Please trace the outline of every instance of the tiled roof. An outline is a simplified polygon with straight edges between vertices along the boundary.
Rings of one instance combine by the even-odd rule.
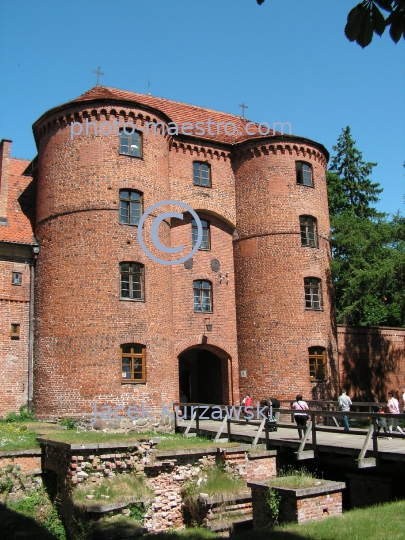
[[[28,160],[10,158],[9,167],[8,192],[7,201],[7,225],[0,225],[0,241],[27,244],[33,244],[33,230],[30,219],[33,220],[35,201],[33,189],[33,178],[21,175],[31,162]]]
[[[246,133],[245,127],[249,120],[243,119],[239,116],[206,108],[157,97],[121,90],[115,88],[100,86],[96,86],[65,105],[63,107],[77,102],[81,102],[98,100],[119,101],[128,101],[135,105],[138,104],[150,107],[162,112],[170,119],[168,120],[174,122],[180,127],[185,122],[190,122],[195,126],[196,122],[202,122],[206,131],[206,135],[196,135],[198,138],[211,140],[229,144],[246,140],[253,137],[263,137],[257,130],[257,124],[248,126],[249,133],[256,133],[256,135],[250,135]],[[224,131],[223,123],[219,128],[219,123],[233,122],[238,132],[234,135],[227,135]],[[207,132],[208,120],[215,124],[210,130],[216,134],[210,136]],[[233,131],[233,127],[231,124],[227,129],[229,133]],[[268,136],[274,133],[271,131]],[[263,130],[267,129],[263,126]]]

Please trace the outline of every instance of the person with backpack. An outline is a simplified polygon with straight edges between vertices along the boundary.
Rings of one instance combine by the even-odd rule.
[[[271,397],[269,400],[272,410],[272,414],[274,418],[276,423],[277,423],[279,419],[280,413],[278,409],[280,409],[280,401],[276,398]]]
[[[302,438],[303,432],[306,428],[306,423],[308,419],[308,415],[305,411],[309,410],[307,403],[303,399],[301,394],[296,396],[296,401],[293,403],[292,408],[297,411],[294,415],[294,418],[296,422],[298,430],[299,438],[300,439]]]

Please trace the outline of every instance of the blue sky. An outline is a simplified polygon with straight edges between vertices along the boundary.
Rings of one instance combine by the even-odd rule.
[[[35,0],[21,0],[17,2],[2,2],[0,9],[0,45],[4,55],[1,63],[0,138],[13,139],[12,153],[13,157],[34,158],[36,151],[31,126],[46,110],[73,99],[95,85],[96,77],[93,72],[99,65],[104,73],[100,84],[147,94],[149,75],[152,95],[239,114],[239,103],[247,104],[246,116],[256,122],[291,122],[293,133],[322,142],[331,153],[343,126],[349,125],[364,160],[379,162],[370,179],[385,188],[377,209],[387,212],[404,211],[405,180],[403,164],[405,160],[404,67],[405,53],[404,40],[395,46],[387,33],[363,50],[357,44],[348,42],[343,33],[347,14],[358,0],[267,0],[259,7],[254,0],[123,0],[119,3],[108,0]]]

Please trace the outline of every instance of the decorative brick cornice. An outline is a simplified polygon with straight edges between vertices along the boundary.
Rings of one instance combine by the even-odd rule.
[[[178,141],[173,137],[172,138],[170,148],[177,152],[181,152],[184,154],[188,153],[204,159],[216,159],[218,160],[223,159],[225,162],[231,158],[231,152],[222,150],[215,149],[208,145],[202,146],[184,142]]]
[[[267,155],[283,155],[288,154],[304,160],[309,160],[316,161],[326,168],[327,164],[327,156],[319,149],[317,144],[311,141],[297,139],[288,141],[277,140],[277,137],[272,137],[271,141],[260,141],[254,140],[243,143],[235,147],[234,156],[236,161],[243,161]]]
[[[114,122],[115,119],[119,122],[129,122],[135,124],[136,128],[144,127],[146,122],[151,123],[167,125],[168,120],[165,115],[158,116],[148,111],[141,111],[137,108],[125,107],[116,107],[112,105],[95,105],[91,107],[87,104],[81,103],[74,107],[70,107],[65,110],[56,111],[51,115],[42,117],[33,125],[34,137],[38,146],[41,139],[46,135],[68,127],[74,122],[84,125],[87,119],[90,122]],[[161,126],[157,126],[156,132],[162,134],[162,130]],[[172,136],[165,133],[163,136],[169,141]]]

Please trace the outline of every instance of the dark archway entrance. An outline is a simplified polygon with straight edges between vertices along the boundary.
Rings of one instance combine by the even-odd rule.
[[[189,403],[227,404],[228,400],[227,397],[228,393],[227,384],[228,379],[227,372],[227,361],[220,358],[212,352],[205,349],[195,348],[187,351],[179,356],[179,390],[185,394]]]

